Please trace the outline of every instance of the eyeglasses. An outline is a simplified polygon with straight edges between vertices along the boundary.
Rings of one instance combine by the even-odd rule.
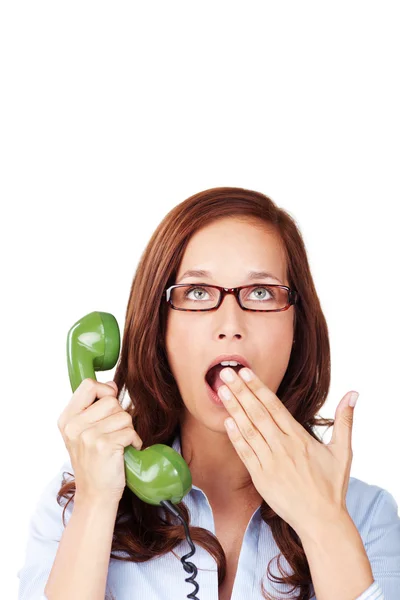
[[[164,290],[163,294],[173,309],[185,311],[206,311],[218,309],[226,294],[234,294],[239,305],[243,310],[267,312],[276,312],[286,310],[298,301],[298,293],[286,286],[273,284],[257,284],[228,288],[200,283],[194,284],[175,284]]]

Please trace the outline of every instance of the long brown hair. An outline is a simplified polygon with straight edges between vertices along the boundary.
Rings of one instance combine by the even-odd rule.
[[[288,366],[276,394],[299,423],[319,442],[324,443],[314,430],[316,426],[333,427],[334,419],[316,418],[316,414],[325,403],[330,385],[330,349],[327,325],[313,281],[302,236],[293,218],[264,194],[247,189],[232,187],[218,187],[199,192],[177,205],[166,215],[153,234],[141,258],[132,283],[128,302],[120,355],[114,379],[118,387],[120,401],[128,391],[129,403],[126,409],[132,417],[133,425],[143,442],[143,449],[156,443],[171,445],[179,431],[179,420],[184,405],[176,382],[170,370],[165,347],[166,318],[168,306],[162,294],[168,286],[174,284],[178,269],[191,236],[199,229],[221,218],[234,217],[264,224],[279,234],[286,257],[288,286],[298,292],[298,302],[294,305],[295,315],[294,344]],[[142,563],[171,551],[186,537],[181,523],[160,507],[144,503],[126,487],[121,498],[116,519],[111,550],[111,558]],[[294,572],[287,574],[278,563],[282,579],[271,574],[269,561],[266,572],[277,582],[298,588],[298,595],[290,598],[298,600],[310,600],[312,582],[307,559],[298,535],[264,500],[261,505],[261,517],[269,526],[278,547]],[[223,548],[216,537],[204,528],[189,526],[192,540],[207,550],[216,560],[218,568],[218,585],[222,583],[226,575],[226,559]],[[63,482],[56,501],[70,496],[63,513],[75,494],[75,481]],[[177,505],[190,525],[190,514],[183,500]],[[270,599],[262,583],[263,597]]]

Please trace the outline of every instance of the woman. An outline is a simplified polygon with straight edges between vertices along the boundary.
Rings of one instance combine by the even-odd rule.
[[[114,377],[121,401],[126,391],[130,399],[126,409],[143,448],[156,443],[168,444],[182,454],[192,473],[193,488],[178,506],[190,525],[190,532],[197,551],[191,559],[198,569],[199,599],[283,598],[290,591],[293,598],[381,598],[395,600],[400,578],[400,523],[394,498],[386,490],[350,477],[352,408],[348,404],[350,392],[340,401],[334,420],[315,417],[327,398],[330,382],[330,356],[328,330],[311,275],[304,243],[294,220],[265,195],[250,190],[224,187],[202,191],[176,206],[159,225],[140,260],[130,292],[120,358]],[[193,591],[179,559],[190,550],[180,521],[159,507],[143,503],[125,487],[113,521],[112,552],[107,574],[107,597],[163,599],[185,597]],[[20,599],[47,598],[44,591],[64,527],[61,521],[61,499],[70,497],[62,512],[69,520],[74,507],[75,482],[62,479],[64,468],[45,493],[33,519],[25,566],[20,571]],[[238,362],[233,383],[221,380],[224,365],[214,365],[232,358]],[[314,430],[317,425],[333,427],[335,445],[328,448]],[[254,379],[248,383],[242,378],[243,366],[250,367]],[[231,404],[221,398],[224,386],[234,395]],[[231,415],[237,428],[231,433],[224,424]],[[241,294],[219,295],[238,286]],[[279,453],[281,440],[287,440],[285,454]],[[69,475],[73,477],[72,465],[67,463]]]

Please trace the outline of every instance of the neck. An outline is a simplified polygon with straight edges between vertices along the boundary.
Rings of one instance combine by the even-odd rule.
[[[180,440],[182,456],[189,466],[192,477],[192,483],[201,489],[215,508],[236,506],[242,510],[247,507],[251,509],[260,505],[263,500],[253,485],[251,477],[246,467],[238,455],[226,432],[214,431],[204,426],[197,421],[191,423],[186,421],[180,428]]]

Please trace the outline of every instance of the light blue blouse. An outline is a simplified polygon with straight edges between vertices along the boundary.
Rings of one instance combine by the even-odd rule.
[[[347,508],[360,534],[371,565],[374,581],[356,600],[400,600],[400,521],[397,504],[393,496],[384,489],[350,477],[346,500]],[[58,473],[45,488],[31,517],[24,563],[16,574],[20,579],[18,600],[47,600],[44,591],[64,528],[62,521],[62,508],[57,503],[56,496],[59,491],[64,470],[74,473],[71,463],[67,459]],[[171,553],[140,563],[126,562],[110,559],[105,599],[112,598],[108,595],[111,590],[117,600],[182,600],[195,590],[194,585],[184,580],[191,575],[184,571],[181,561]],[[268,579],[266,572],[269,561],[280,553],[267,524],[260,517],[260,506],[253,514],[247,526],[242,545],[231,600],[262,600],[261,579],[268,593],[275,595],[291,589],[289,585],[284,586]],[[218,582],[216,562],[213,557],[200,546],[196,545],[196,552],[189,560],[196,565],[198,572],[195,579],[200,586],[196,596],[201,600],[218,600]],[[212,510],[206,494],[194,484],[191,490],[184,498],[191,517],[190,524],[204,528],[216,535]],[[173,551],[180,557],[192,551],[185,538]],[[178,434],[171,446],[181,454],[180,438]],[[293,572],[282,554],[280,561],[286,572]],[[272,573],[280,577],[276,558],[271,564]],[[72,501],[65,512],[66,524],[70,518],[73,505]]]

